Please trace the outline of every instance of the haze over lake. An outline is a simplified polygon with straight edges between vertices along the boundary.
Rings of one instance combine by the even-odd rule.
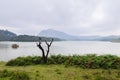
[[[62,41],[58,42],[53,42],[52,47],[51,45],[50,55],[56,54],[57,56],[57,54],[66,55],[71,55],[76,54],[80,55],[89,54],[98,54],[96,55],[110,54],[120,56],[120,43],[105,42],[101,41]],[[0,61],[9,61],[7,60],[13,59],[20,56],[32,56],[41,55],[41,53],[40,49],[36,46],[36,42],[0,42]],[[14,43],[15,43],[19,44],[19,48],[15,49],[14,49],[10,46]],[[45,47],[45,45],[43,42],[43,46]]]

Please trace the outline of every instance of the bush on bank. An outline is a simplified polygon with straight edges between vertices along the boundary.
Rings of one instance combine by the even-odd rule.
[[[120,57],[112,55],[102,55],[98,56],[94,54],[88,54],[86,55],[81,56],[79,55],[67,56],[57,55],[53,55],[49,57],[48,56],[48,60],[47,64],[63,64],[67,66],[77,66],[83,68],[98,69],[96,68],[109,69],[120,69]],[[15,59],[8,61],[6,65],[9,66],[20,66],[33,65],[40,64],[44,64],[41,56],[32,56],[34,57],[29,56],[27,57],[19,57]]]

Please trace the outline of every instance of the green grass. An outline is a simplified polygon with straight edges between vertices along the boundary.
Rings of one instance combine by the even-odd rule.
[[[83,69],[79,67],[72,66],[64,67],[66,66],[61,64],[59,65],[52,64],[48,65],[37,65],[21,66],[8,66],[4,65],[7,63],[1,62],[0,65],[0,71],[7,70],[13,72],[24,72],[29,75],[30,79],[31,80],[120,80],[120,70],[118,69],[106,69],[108,70],[104,69]],[[9,77],[4,77],[6,78],[0,78],[0,80],[9,80]]]

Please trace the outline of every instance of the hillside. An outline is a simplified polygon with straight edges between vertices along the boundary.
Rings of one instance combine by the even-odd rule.
[[[76,37],[63,32],[51,29],[46,29],[48,30],[44,30],[39,33],[39,36],[43,36],[46,37],[44,36],[49,37],[54,37],[66,40],[71,40],[78,39]]]
[[[25,42],[35,42],[39,40],[39,37],[37,36],[25,35],[18,35],[18,36],[11,38],[10,41],[14,41]],[[41,37],[42,41],[46,40],[49,41],[52,39],[49,37]],[[60,39],[56,38],[54,38],[54,41],[60,41]]]
[[[27,42],[31,42],[38,41],[40,36],[38,37],[39,36],[26,35],[17,35],[14,33],[7,30],[0,30],[0,41],[16,41]],[[41,37],[43,41],[44,40],[51,40],[51,38],[49,37]],[[56,41],[60,41],[60,39],[56,38],[53,39]]]
[[[0,41],[7,41],[11,39],[12,38],[18,36],[16,34],[7,30],[0,30]]]
[[[112,40],[112,42],[120,42],[120,38]]]
[[[44,30],[40,32],[38,36],[26,35],[18,35],[10,31],[6,30],[0,30],[0,41],[20,41],[29,42],[38,41],[38,37],[41,37],[43,41],[44,40],[51,40],[49,39],[54,38],[55,41],[67,40],[80,41],[107,41],[120,42],[120,36],[113,36],[115,35],[109,36],[75,36],[68,34],[64,32],[51,29],[46,29],[48,30]]]
[[[76,40],[85,41],[83,40],[88,41],[110,41],[115,40],[120,38],[120,36],[75,36],[68,34],[64,32],[51,29],[46,29],[48,30],[44,30],[39,33],[39,36],[50,37],[54,37],[59,38],[65,40]]]

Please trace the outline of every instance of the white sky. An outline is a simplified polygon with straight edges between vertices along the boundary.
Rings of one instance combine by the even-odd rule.
[[[46,29],[53,29],[58,30],[74,35],[120,35],[120,0],[0,0],[0,29],[7,29],[18,34],[26,34],[37,35],[41,30]]]

